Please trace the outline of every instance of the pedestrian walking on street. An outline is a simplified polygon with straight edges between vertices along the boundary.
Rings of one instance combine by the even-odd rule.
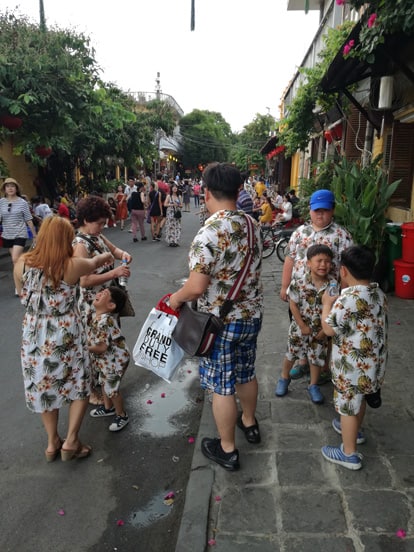
[[[137,191],[132,192],[130,198],[129,203],[131,214],[131,227],[133,239],[134,243],[138,241],[137,234],[137,227],[139,226],[141,238],[142,242],[147,239],[145,233],[145,218],[146,200],[144,188],[144,184],[139,182]]]
[[[128,217],[127,196],[124,191],[123,186],[119,185],[117,191],[115,195],[115,200],[117,204],[116,217],[116,222],[119,222],[121,230],[124,230],[125,221]]]
[[[255,371],[257,339],[261,326],[263,306],[261,274],[261,260],[262,250],[259,226],[252,221],[254,226],[254,245],[249,270],[229,313],[224,318],[224,327],[215,340],[210,356],[200,359],[200,373],[201,387],[213,392],[212,407],[219,438],[203,438],[202,451],[205,456],[228,470],[234,471],[240,468],[239,453],[235,444],[236,425],[240,428],[249,443],[258,444],[261,439],[256,413],[258,386]],[[190,273],[188,279],[181,289],[170,296],[171,308],[178,310],[184,302],[198,300],[198,310],[214,313],[217,317],[228,293],[249,256],[247,214],[237,210],[236,203],[240,187],[243,183],[239,169],[230,164],[220,163],[211,163],[206,168],[203,175],[206,207],[211,215],[192,241],[189,257]],[[243,410],[238,414],[235,396],[236,391]]]
[[[74,258],[72,243],[74,236],[74,230],[68,219],[52,215],[44,220],[39,231],[36,247],[22,256],[15,265],[14,274],[15,284],[26,310],[23,321],[21,356],[27,408],[34,412],[40,413],[48,438],[45,456],[48,462],[54,461],[60,452],[63,461],[89,456],[92,447],[81,444],[79,432],[88,403],[90,389],[89,380],[89,357],[86,335],[78,305],[79,278],[111,262],[113,256],[108,252],[97,255],[90,259]],[[60,436],[58,430],[59,409],[65,404],[69,404],[69,420],[67,433],[64,441]]]
[[[175,183],[171,185],[171,191],[166,197],[164,204],[166,208],[166,224],[165,237],[167,244],[171,247],[178,247],[181,237],[181,212],[183,205],[182,197],[178,192],[178,188]]]
[[[8,248],[14,267],[18,260],[23,253],[28,237],[28,226],[35,241],[36,237],[36,231],[28,202],[22,198],[19,183],[13,178],[6,178],[2,186],[4,197],[0,199],[0,221],[2,225],[2,232],[3,248]]]

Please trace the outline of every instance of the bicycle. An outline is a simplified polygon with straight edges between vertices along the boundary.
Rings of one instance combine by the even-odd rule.
[[[275,251],[280,261],[284,263],[285,251],[291,235],[296,228],[286,228],[278,226],[269,226],[262,229],[262,239],[263,249],[262,258],[269,258]]]

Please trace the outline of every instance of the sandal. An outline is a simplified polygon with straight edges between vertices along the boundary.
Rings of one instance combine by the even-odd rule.
[[[309,373],[309,365],[307,364],[298,364],[294,366],[293,366],[289,373],[289,377],[292,379],[299,379],[303,377],[307,374]]]
[[[92,452],[92,448],[88,445],[84,445],[80,443],[77,449],[61,449],[61,461],[69,461],[75,459],[85,458],[89,456]]]
[[[257,444],[261,442],[261,437],[258,423],[255,417],[255,424],[251,426],[247,427],[243,424],[242,417],[243,413],[240,413],[237,420],[237,426],[243,431],[248,442],[253,444]]]
[[[47,450],[45,450],[45,457],[47,462],[53,462],[57,457],[62,448],[63,442],[64,442],[61,438],[60,441],[60,446],[56,449],[54,451],[50,452]]]

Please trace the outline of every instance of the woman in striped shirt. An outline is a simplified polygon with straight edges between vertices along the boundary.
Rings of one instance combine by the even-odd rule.
[[[14,265],[23,252],[28,236],[27,226],[29,227],[35,240],[36,234],[36,230],[33,221],[28,202],[21,198],[20,187],[17,181],[12,178],[6,178],[3,184],[2,189],[4,197],[0,199],[0,217],[3,229],[2,232],[3,248],[8,248]]]

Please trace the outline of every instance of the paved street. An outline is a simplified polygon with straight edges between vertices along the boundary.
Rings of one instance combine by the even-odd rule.
[[[331,422],[334,415],[331,383],[321,388],[326,400],[323,406],[313,405],[308,398],[305,379],[291,382],[289,394],[283,398],[274,397],[274,391],[285,349],[288,325],[287,306],[278,299],[282,264],[274,256],[264,261],[265,303],[266,308],[263,328],[259,340],[257,365],[260,388],[258,415],[262,436],[261,445],[248,445],[239,429],[236,436],[241,465],[240,471],[231,473],[207,460],[200,452],[201,437],[216,435],[209,402],[205,402],[187,493],[187,499],[176,552],[212,551],[237,552],[414,552],[414,422],[413,384],[414,332],[414,301],[402,300],[390,295],[390,353],[382,407],[376,411],[368,408],[365,423],[367,443],[358,447],[364,456],[362,470],[353,472],[326,462],[321,455],[320,448],[326,444],[340,444],[340,437],[332,429]],[[406,531],[406,539],[396,535],[399,529]]]
[[[1,481],[0,486],[0,551],[5,552],[121,552],[172,551],[175,547],[194,447],[187,439],[197,435],[203,396],[200,392],[194,360],[184,364],[177,381],[171,385],[131,363],[122,386],[131,423],[123,430],[115,434],[108,431],[108,418],[95,420],[86,415],[81,432],[82,439],[93,446],[92,458],[63,464],[60,460],[48,465],[43,457],[46,441],[40,416],[31,413],[25,406],[19,355],[23,309],[14,293],[14,286],[11,279],[11,262],[8,257],[0,256],[0,349],[1,353],[0,392],[2,411],[0,426],[2,441],[0,452]],[[118,229],[105,230],[109,238],[122,248],[130,251],[134,258],[129,288],[137,314],[136,318],[122,319],[122,326],[132,351],[140,327],[149,311],[163,294],[177,288],[181,279],[187,275],[187,253],[189,244],[198,227],[198,216],[183,213],[183,240],[180,248],[170,248],[164,243],[144,242],[132,243],[132,234]],[[164,498],[172,490],[176,495],[172,506],[165,506]],[[66,426],[67,409],[61,409],[62,434]]]

